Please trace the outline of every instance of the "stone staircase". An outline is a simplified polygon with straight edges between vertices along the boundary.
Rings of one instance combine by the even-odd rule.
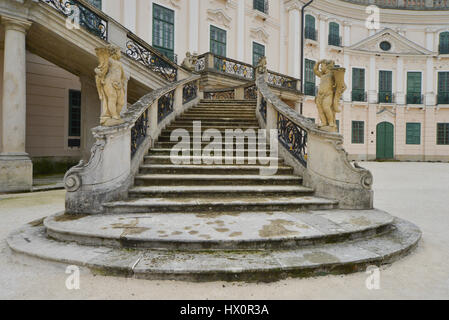
[[[105,214],[85,216],[55,215],[29,225],[10,236],[8,242],[13,251],[54,261],[84,265],[103,274],[123,275],[149,279],[272,281],[291,276],[298,277],[337,273],[346,273],[364,270],[367,266],[390,263],[410,252],[418,243],[421,233],[416,226],[379,210],[340,210],[337,200],[316,197],[313,190],[302,185],[302,178],[293,174],[293,168],[285,164],[282,158],[277,159],[279,167],[277,173],[271,176],[260,175],[261,164],[244,163],[222,164],[173,164],[170,155],[172,148],[176,143],[169,140],[174,129],[185,129],[192,134],[194,121],[201,121],[202,131],[216,129],[223,133],[226,129],[259,129],[255,113],[256,101],[234,101],[204,101],[179,117],[164,130],[143,161],[127,200],[105,203]],[[202,141],[202,149],[210,143]],[[245,157],[249,153],[245,142]]]

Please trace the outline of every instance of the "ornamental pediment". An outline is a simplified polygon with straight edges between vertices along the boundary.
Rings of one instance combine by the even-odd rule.
[[[434,53],[410,40],[391,29],[387,28],[350,47],[345,48],[345,51],[350,51],[379,54],[404,55],[431,55]]]

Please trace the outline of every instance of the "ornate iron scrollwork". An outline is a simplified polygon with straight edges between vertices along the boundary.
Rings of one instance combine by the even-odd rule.
[[[278,127],[279,141],[300,163],[306,167],[307,167],[307,139],[308,137],[307,132],[282,114],[278,113]]]
[[[203,56],[198,58],[195,67],[195,71],[198,72],[205,70],[206,66],[206,57]]]
[[[287,89],[296,90],[296,80],[281,75],[275,74],[269,72],[267,82],[269,85],[281,88]]]
[[[162,58],[156,53],[140,44],[136,41],[132,39],[128,38],[127,45],[126,54],[135,61],[139,62],[148,68],[164,77],[168,81],[172,82],[176,81],[177,77],[177,68],[176,68]]]
[[[183,88],[183,104],[185,104],[193,100],[197,97],[198,86],[197,86],[196,82],[191,82],[193,83],[186,84]]]
[[[174,90],[170,92],[159,98],[158,103],[158,124],[162,121],[169,115],[174,111],[174,94]]]
[[[104,20],[98,15],[89,8],[79,2],[75,0],[40,0],[63,14],[67,17],[72,18],[72,23],[76,25],[77,24],[84,28],[91,33],[107,41],[108,33],[108,22]]]
[[[229,90],[225,91],[221,91],[209,92],[204,92],[204,99],[211,100],[234,100],[235,98],[235,91],[233,90]]]
[[[220,72],[240,77],[251,80],[254,79],[254,69],[252,66],[240,63],[235,61],[229,60],[225,58],[214,56],[214,66],[215,70]]]
[[[131,157],[135,157],[134,156],[140,146],[143,142],[147,136],[148,129],[149,125],[148,112],[148,108],[139,118],[136,122],[134,127],[131,130]]]
[[[254,86],[252,86],[245,88],[244,93],[244,99],[246,100],[257,99],[257,88],[254,84]]]
[[[266,123],[267,107],[267,102],[262,96],[261,101],[259,108],[259,112]]]

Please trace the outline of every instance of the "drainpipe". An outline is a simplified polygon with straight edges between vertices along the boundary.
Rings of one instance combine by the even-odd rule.
[[[305,9],[310,5],[311,5],[314,0],[311,0],[303,6],[301,10],[301,64],[300,62],[301,70],[301,93],[304,93],[304,29]],[[303,112],[303,102],[301,102],[300,107],[300,113],[302,116]]]

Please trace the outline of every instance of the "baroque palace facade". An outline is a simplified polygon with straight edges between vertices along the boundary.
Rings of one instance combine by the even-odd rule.
[[[337,64],[346,68],[346,83],[348,88],[343,98],[342,111],[338,116],[339,131],[344,137],[344,146],[352,159],[362,160],[389,159],[417,161],[449,161],[449,4],[447,0],[347,0],[316,0],[305,9],[304,30],[304,44],[301,38],[301,22],[303,1],[293,0],[91,0],[86,1],[97,7],[165,55],[180,64],[187,52],[202,54],[208,52],[254,65],[261,56],[266,56],[270,70],[301,79],[301,49],[304,45],[304,103],[292,106],[309,118],[318,120],[314,99],[319,80],[313,75],[313,67],[320,59],[334,59]],[[97,114],[83,108],[83,78],[70,73],[31,51],[26,51],[26,125],[18,131],[25,132],[25,151],[33,160],[35,173],[45,173],[50,163],[72,163],[89,156],[92,126],[98,123]],[[373,13],[366,10],[372,4],[378,5],[380,22],[376,29],[368,28],[366,22]],[[0,73],[3,75],[5,26],[8,21],[2,17],[0,32]],[[12,119],[4,109],[1,113],[0,130]],[[5,153],[7,136],[3,133],[1,153]]]

